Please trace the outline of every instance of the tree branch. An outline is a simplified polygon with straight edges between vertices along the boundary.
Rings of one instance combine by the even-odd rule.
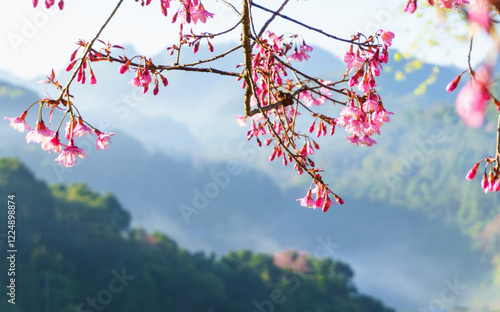
[[[252,6],[254,6],[262,10],[273,14],[297,24],[308,29],[319,33],[325,36],[336,40],[361,46],[366,46],[368,45],[363,43],[358,43],[353,40],[344,39],[327,33],[317,28],[308,25],[298,21],[298,20],[294,19],[282,14],[266,8],[255,3],[252,3]],[[367,46],[372,46],[373,45],[369,45]]]
[[[275,12],[273,14],[266,22],[261,29],[257,37],[258,38],[260,38],[263,34],[267,28],[270,24],[281,11],[282,11],[289,1],[290,0],[285,0],[278,10]]]
[[[250,102],[252,94],[252,55],[252,48],[250,42],[251,33],[250,26],[251,21],[250,18],[250,12],[251,0],[242,0],[243,7],[242,14],[242,42],[244,53],[244,77],[246,84],[245,96],[244,100],[245,110],[246,115],[250,115]]]

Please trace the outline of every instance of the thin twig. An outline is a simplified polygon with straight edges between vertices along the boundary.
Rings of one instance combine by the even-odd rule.
[[[257,37],[260,38],[263,34],[267,28],[270,24],[281,11],[282,11],[289,1],[290,0],[285,0],[278,10],[275,12],[273,14],[266,22],[261,29]]]
[[[237,15],[241,17],[242,15],[233,5],[224,0],[215,0],[218,2],[222,3],[227,6],[234,11]]]
[[[69,87],[76,76],[78,72],[86,61],[86,58],[92,47],[95,41],[96,41],[111,19],[114,16],[118,9],[121,5],[123,1],[124,0],[119,0],[118,4],[116,6],[106,21],[102,26],[96,35],[91,41],[86,48],[80,62],[78,66],[74,71],[68,82],[63,90],[57,100],[61,100],[65,92],[68,92]]]
[[[239,20],[234,26],[226,30],[219,33],[213,34],[207,33],[200,35],[194,35],[195,38],[212,38],[223,35],[230,32],[238,27],[238,26],[241,22],[241,20]]]
[[[472,79],[473,77],[473,73],[474,73],[472,69],[471,62],[471,56],[473,45],[474,34],[471,35],[471,36],[469,48],[468,57],[468,61],[469,73],[471,77]]]
[[[376,47],[379,45],[369,45],[365,43],[358,43],[353,40],[344,39],[327,33],[317,28],[308,25],[298,21],[298,20],[291,18],[287,16],[266,8],[255,3],[252,3],[252,5],[258,8],[267,12],[272,13],[282,18],[290,21],[306,28],[310,30],[315,31],[330,38],[340,41],[348,43],[355,44],[361,46],[367,46]]]
[[[179,65],[178,65],[179,67],[186,66],[194,66],[200,64],[214,61],[220,58],[224,57],[229,54],[241,48],[242,46],[241,44],[229,50],[214,57],[208,59],[202,60],[200,60],[196,62]]]
[[[208,68],[190,67],[192,65],[186,64],[181,65],[176,65],[172,66],[164,65],[146,65],[147,69],[164,70],[168,71],[175,70],[179,70],[195,72],[200,72],[220,74],[220,75],[237,77],[242,78],[242,74],[238,73],[221,70],[209,67]],[[110,56],[106,57],[110,61],[119,63],[124,64],[128,61],[117,58]],[[128,66],[139,67],[139,63],[131,62]],[[202,61],[199,61],[198,64],[202,63]],[[203,61],[209,62],[209,60],[205,60]],[[236,47],[231,50],[236,50]],[[226,52],[227,55],[230,51]],[[222,57],[221,55],[216,58]]]

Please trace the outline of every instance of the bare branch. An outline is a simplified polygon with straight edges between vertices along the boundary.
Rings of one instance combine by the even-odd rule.
[[[273,14],[266,22],[261,29],[257,37],[260,38],[264,33],[267,28],[270,24],[281,11],[282,11],[289,1],[290,0],[285,0],[278,10],[275,12]]]
[[[282,14],[266,8],[262,6],[255,3],[252,3],[252,5],[262,10],[273,14],[297,24],[306,28],[310,30],[315,31],[325,36],[336,40],[361,46],[368,46],[365,44],[356,42],[353,40],[344,39],[327,33],[317,28],[308,25],[298,21],[298,20],[294,19]],[[371,46],[373,45],[368,45]]]
[[[107,25],[113,16],[114,16],[118,9],[121,5],[123,1],[124,0],[119,0],[119,1],[114,9],[106,21],[101,27],[97,34],[96,35],[91,41],[86,48],[80,62],[78,66],[74,71],[68,82],[63,90],[57,100],[61,100],[64,95],[64,93],[68,91],[69,87],[80,69],[86,61],[86,58],[88,54],[92,48],[93,45]]]
[[[233,5],[224,0],[216,0],[216,1],[221,3],[227,6],[234,11],[237,15],[241,17],[242,15]]]
[[[200,64],[214,61],[220,58],[224,57],[229,54],[241,48],[244,45],[239,45],[229,50],[214,57],[208,59],[202,60],[200,60],[196,62],[186,64],[178,65],[178,67],[185,67],[194,66]]]

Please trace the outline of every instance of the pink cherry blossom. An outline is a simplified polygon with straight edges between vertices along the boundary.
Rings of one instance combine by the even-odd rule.
[[[405,6],[404,11],[409,13],[412,14],[416,11],[417,7],[416,0],[409,0],[407,4]]]
[[[239,115],[235,116],[237,122],[240,127],[247,127],[246,118],[248,117],[244,116]]]
[[[376,144],[376,141],[370,138],[369,136],[365,135],[358,141],[361,143],[361,146],[373,146],[371,145]]]
[[[111,137],[115,135],[114,133],[110,133],[106,132],[103,133],[96,129],[95,132],[96,133],[98,137],[96,143],[96,148],[97,150],[104,149],[104,150],[108,149],[109,145],[110,142],[111,144]]]
[[[162,13],[165,15],[163,16],[167,16],[167,11],[170,7],[170,2],[173,0],[160,0],[161,7]]]
[[[484,29],[488,32],[489,32],[491,27],[490,12],[490,5],[489,1],[485,0],[478,0],[475,5],[473,10],[468,11],[468,19],[470,23],[472,23],[476,24]]]
[[[194,24],[195,24],[199,21],[203,22],[201,23],[205,23],[207,22],[207,18],[213,18],[214,14],[209,12],[205,10],[202,4],[200,2],[197,9],[191,12],[191,17]]]
[[[57,160],[60,165],[62,165],[66,167],[72,167],[76,165],[76,161],[77,157],[80,158],[86,158],[87,156],[84,150],[81,148],[74,146],[74,143],[71,139],[69,145],[64,148],[59,155],[55,160],[56,162]]]
[[[348,63],[347,64],[347,68],[349,69],[354,68],[359,69],[363,65],[365,60],[363,58],[356,54],[351,52],[346,52],[344,56],[344,62]]]
[[[288,59],[298,61],[302,61],[304,60],[306,61],[311,57],[306,53],[311,52],[312,52],[313,48],[304,43],[299,49],[295,48],[294,52],[288,57]]]
[[[80,117],[76,126],[73,130],[73,136],[81,137],[85,137],[88,134],[92,135],[92,129],[84,124],[84,123],[81,117]]]
[[[349,143],[356,145],[358,145],[360,141],[358,136],[357,135],[353,135],[351,136],[347,136],[345,137]]]
[[[500,191],[500,179],[497,179],[493,185],[491,189],[492,192],[496,192]]]
[[[392,44],[392,40],[393,40],[395,36],[393,32],[389,31],[381,31],[380,36],[384,44],[384,47],[390,47]]]
[[[45,141],[46,140],[51,139],[55,134],[55,132],[46,127],[42,119],[38,123],[37,121],[36,129],[34,130],[29,131],[26,137],[27,143],[33,142],[37,143],[41,143]]]
[[[363,111],[366,113],[372,112],[376,112],[379,111],[379,107],[378,103],[374,101],[369,99],[363,103]]]
[[[67,145],[62,144],[59,140],[58,136],[58,132],[56,132],[53,138],[45,140],[41,145],[42,149],[50,152],[51,150],[57,153],[61,152],[62,147]]]
[[[487,87],[487,84],[490,78],[490,70],[482,65],[476,72],[470,82],[465,85],[460,91],[456,100],[456,109],[458,114],[466,125],[470,127],[477,128],[481,127],[484,121],[488,104],[491,97]]]
[[[27,115],[27,111],[24,111],[21,115],[21,116],[13,118],[5,117],[3,118],[10,121],[10,123],[9,125],[16,130],[23,133],[26,128],[29,132],[31,129],[27,124],[25,121],[25,119]]]
[[[150,71],[146,69],[142,71],[140,78],[140,82],[141,86],[145,87],[149,85],[150,84],[152,80],[151,76],[149,72]]]
[[[310,188],[304,198],[297,199],[297,201],[300,201],[301,206],[305,207],[309,207],[310,208],[314,207],[314,201],[312,198],[312,192]]]

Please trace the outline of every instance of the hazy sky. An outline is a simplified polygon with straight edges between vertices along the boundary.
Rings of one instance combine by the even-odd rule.
[[[35,10],[30,0],[1,1],[0,6],[0,27],[1,31],[0,46],[0,68],[22,78],[33,78],[48,74],[52,68],[60,70],[67,66],[70,54],[76,47],[75,42],[79,39],[91,40],[114,7],[117,1],[88,0],[84,1],[66,0],[65,9],[61,12],[55,7],[46,11],[43,0]],[[432,13],[423,18],[401,13],[406,0],[363,0],[351,1],[329,0],[291,0],[284,13],[330,33],[347,38],[358,31],[368,34],[380,28],[396,32],[395,47],[405,49],[418,38],[424,39],[431,33],[439,33],[437,26],[432,26],[430,31],[423,28],[425,20],[437,20]],[[161,14],[158,1],[154,0],[149,7],[142,8],[139,3],[129,0],[124,3],[100,38],[119,45],[132,44],[141,54],[152,55],[164,50],[167,45],[176,41],[178,28],[170,23],[173,11],[167,19]],[[430,62],[463,66],[466,59],[466,43],[460,46],[455,44],[452,49],[440,50],[431,49],[426,45],[416,50]],[[289,23],[280,21],[271,29],[278,33],[299,31],[310,45],[319,46],[339,55],[346,47],[313,33],[295,28]],[[216,32],[234,25],[236,21],[234,14],[224,6],[214,0],[204,0],[205,8],[217,15],[208,26],[208,31]],[[255,1],[271,8],[277,8],[281,1],[271,0]],[[269,16],[255,9],[256,24]],[[487,50],[477,48],[474,56],[479,59],[483,56],[479,51]],[[236,33],[226,39],[234,41],[239,39]],[[235,6],[239,6],[240,0],[232,0]],[[445,40],[450,35],[445,33],[441,38]]]

